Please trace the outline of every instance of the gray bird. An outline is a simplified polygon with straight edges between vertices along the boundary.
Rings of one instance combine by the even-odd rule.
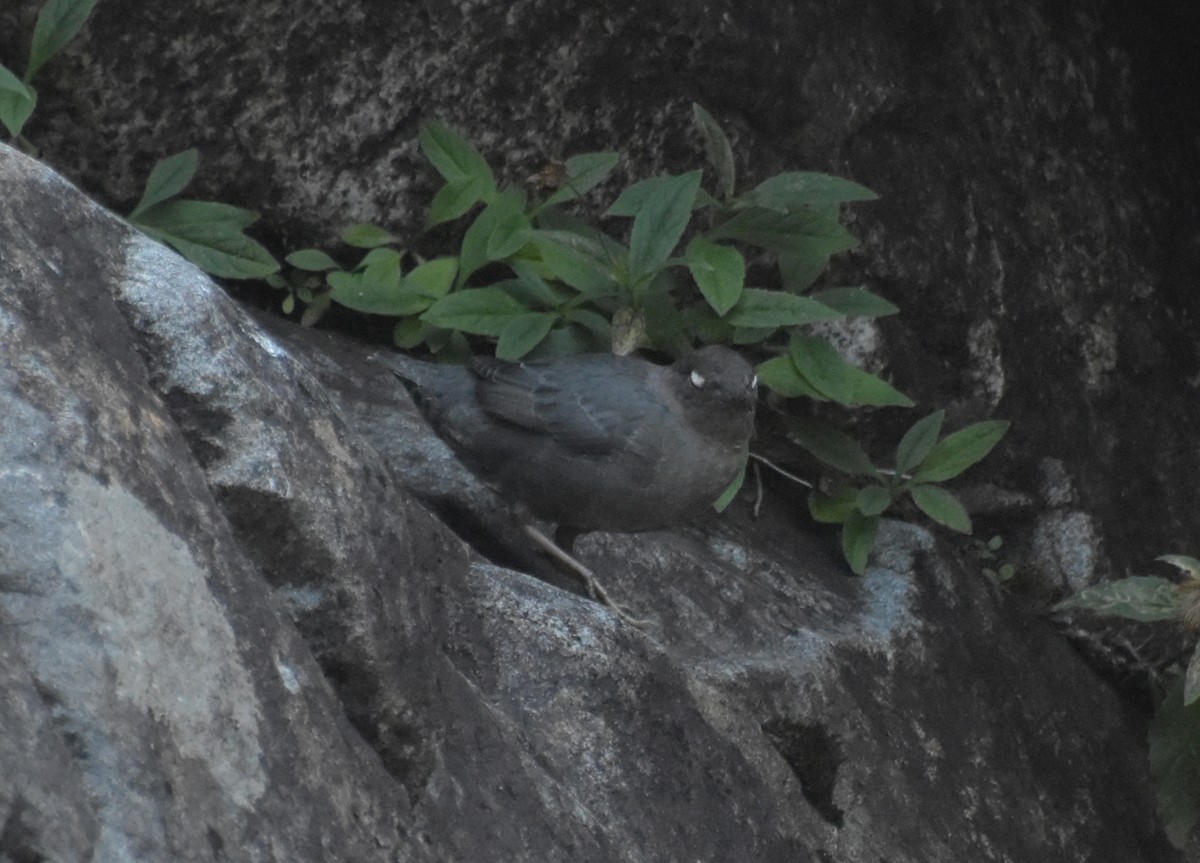
[[[680,524],[712,504],[729,484],[746,457],[754,419],[757,380],[750,364],[735,351],[710,345],[666,367],[637,358],[602,353],[523,363],[475,356],[466,367],[431,364],[392,354],[386,362],[404,383],[428,422],[473,473],[543,520],[557,524],[560,543],[588,530],[635,532]]]

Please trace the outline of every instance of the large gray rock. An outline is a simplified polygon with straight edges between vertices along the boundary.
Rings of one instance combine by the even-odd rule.
[[[270,335],[189,265],[101,210],[40,164],[0,147],[0,329],[0,624],[6,692],[0,747],[0,851],[11,859],[178,860],[762,860],[766,861],[1175,860],[1154,822],[1141,733],[1118,702],[1046,625],[1013,607],[984,579],[944,558],[925,531],[892,523],[865,578],[847,577],[829,539],[804,533],[790,505],[770,497],[758,523],[742,500],[722,522],[630,537],[593,534],[578,549],[619,597],[652,622],[641,632],[580,596],[485,561],[407,497],[406,485],[432,502],[463,494],[434,481],[450,470],[390,375],[345,339],[274,323]]]

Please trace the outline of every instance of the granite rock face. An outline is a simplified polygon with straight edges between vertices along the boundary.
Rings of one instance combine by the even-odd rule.
[[[929,861],[1040,859],[1150,861],[1174,859],[1154,820],[1142,739],[1128,713],[1047,624],[1012,606],[977,573],[957,566],[923,530],[891,523],[865,578],[847,578],[828,539],[804,533],[787,503],[769,502],[758,522],[742,500],[727,518],[680,531],[584,537],[577,550],[622,600],[651,621],[643,632],[575,593],[492,563],[468,548],[408,495],[500,523],[501,511],[478,503],[398,387],[361,345],[273,320],[267,332],[195,269],[92,203],[38,162],[0,148],[1,320],[0,435],[0,642],[8,684],[0,746],[0,850],[13,859],[178,860],[866,860]]]

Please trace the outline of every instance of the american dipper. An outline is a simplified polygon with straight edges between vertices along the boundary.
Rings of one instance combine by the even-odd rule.
[[[404,384],[430,425],[472,472],[541,519],[557,525],[556,539],[568,549],[576,534],[589,531],[636,532],[680,524],[712,504],[733,479],[746,454],[753,427],[757,380],[751,365],[735,351],[709,345],[666,367],[628,356],[589,354],[552,360],[516,362],[477,356],[466,366],[437,365],[393,354],[385,362]],[[587,580],[594,596],[609,601],[585,567],[567,559]],[[527,529],[539,541],[545,538]]]

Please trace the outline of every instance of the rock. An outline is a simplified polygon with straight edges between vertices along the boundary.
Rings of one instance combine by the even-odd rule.
[[[620,598],[654,621],[646,633],[627,626],[592,601],[486,561],[408,496],[471,495],[427,480],[445,467],[401,389],[362,345],[274,320],[267,331],[190,266],[95,205],[42,165],[0,146],[0,330],[0,640],[8,691],[0,740],[0,849],[13,859],[548,860],[1175,860],[1154,819],[1140,727],[1051,628],[944,554],[925,530],[889,522],[874,563],[862,579],[847,576],[830,538],[808,533],[791,505],[772,492],[757,523],[743,499],[728,517],[674,532],[584,537],[577,550]]]

